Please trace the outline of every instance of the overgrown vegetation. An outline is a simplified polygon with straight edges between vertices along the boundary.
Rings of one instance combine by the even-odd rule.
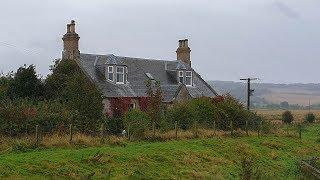
[[[61,61],[57,60],[51,69],[52,73],[43,81],[36,73],[34,65],[20,67],[16,73],[1,77],[0,82],[0,123],[1,121],[0,133],[6,135],[21,135],[35,132],[35,125],[41,126],[41,129],[47,132],[52,132],[68,126],[71,122],[79,132],[86,133],[96,133],[104,119],[102,112],[103,108],[101,94],[96,90],[94,86],[85,76],[74,61],[66,60]]]
[[[294,118],[291,112],[292,111],[285,111],[282,115],[282,119],[283,123],[289,124],[293,122]]]
[[[316,118],[314,114],[310,112],[311,113],[306,114],[305,118],[305,122],[312,123],[314,123]]]

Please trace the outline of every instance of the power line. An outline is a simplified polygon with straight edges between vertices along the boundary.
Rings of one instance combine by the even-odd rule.
[[[33,50],[21,47],[5,42],[0,41],[0,45],[10,48],[12,48],[24,53],[26,53],[32,55],[40,55],[40,53]]]

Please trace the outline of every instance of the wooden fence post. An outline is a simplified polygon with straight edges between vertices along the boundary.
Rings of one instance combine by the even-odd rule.
[[[69,141],[71,144],[73,137],[73,128],[72,124],[70,124],[69,129]]]
[[[39,143],[39,125],[36,125],[36,144],[38,147]]]
[[[155,121],[153,121],[152,130],[153,128],[153,137],[154,139],[156,135],[155,132]]]
[[[175,138],[178,139],[178,134],[177,121],[175,121]]]
[[[230,123],[231,135],[233,135],[233,121],[231,119]]]
[[[101,125],[101,133],[100,131],[101,140],[102,144],[104,141],[104,133],[105,127],[103,122]]]
[[[248,136],[249,135],[248,130],[248,120],[246,120],[245,131],[246,129],[246,135]]]

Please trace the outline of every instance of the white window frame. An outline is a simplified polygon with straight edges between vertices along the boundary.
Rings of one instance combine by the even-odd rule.
[[[114,77],[114,67],[112,66],[108,66],[107,69],[107,77],[108,81],[114,82],[115,78]],[[111,76],[110,76],[112,73],[112,81],[110,78]],[[111,67],[111,71],[110,69]]]
[[[192,75],[192,71],[186,71],[186,72],[185,76],[186,74],[185,82],[186,86],[192,86],[193,84]],[[186,84],[188,83],[187,78],[190,78],[190,84]],[[189,73],[190,73],[190,75],[186,75]]]
[[[121,66],[117,66],[116,69],[116,83],[119,84],[124,84],[125,82],[125,67]],[[122,81],[118,81],[118,75],[122,75]],[[118,68],[119,70],[121,67],[122,71],[123,72],[118,72]]]
[[[178,82],[183,84],[184,82],[184,72],[182,71],[178,71]],[[182,83],[181,81],[180,77],[181,79],[182,77]]]

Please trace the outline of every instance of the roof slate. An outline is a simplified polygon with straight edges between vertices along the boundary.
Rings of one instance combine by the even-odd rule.
[[[179,88],[182,84],[177,82],[177,69],[184,69],[193,71],[193,86],[188,86],[186,87],[192,98],[204,96],[211,97],[217,96],[217,93],[201,78],[199,74],[194,71],[190,66],[178,60],[171,61],[126,57],[116,56],[111,54],[107,55],[85,54],[80,54],[80,58],[78,61],[79,66],[103,94],[106,97],[146,97],[146,87],[145,83],[148,79],[147,73],[151,74],[154,79],[160,81],[161,88],[163,92],[165,102],[169,102],[173,101],[181,88]],[[123,65],[127,66],[128,70],[128,83],[124,84],[117,84],[107,81],[105,75],[105,71],[108,64]]]

